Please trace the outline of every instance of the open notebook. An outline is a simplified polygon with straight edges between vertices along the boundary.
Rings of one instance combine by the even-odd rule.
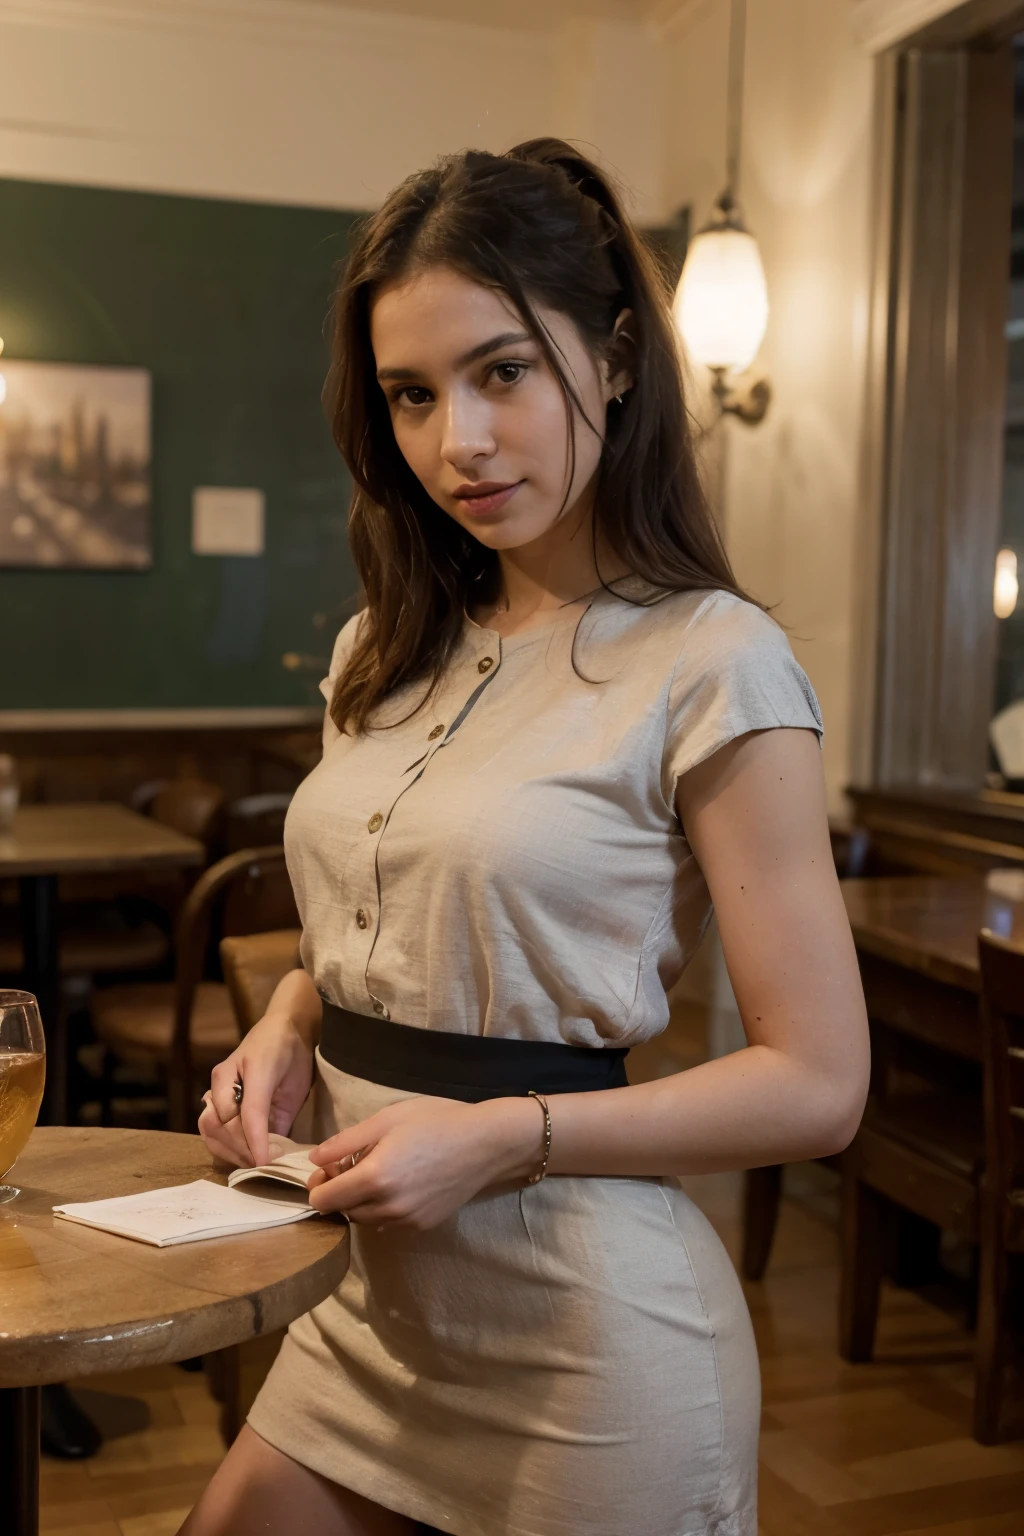
[[[305,1149],[294,1149],[275,1158],[270,1164],[232,1171],[227,1188],[207,1179],[121,1197],[55,1206],[54,1213],[60,1218],[161,1247],[284,1226],[317,1214],[308,1202],[307,1180],[314,1169]]]

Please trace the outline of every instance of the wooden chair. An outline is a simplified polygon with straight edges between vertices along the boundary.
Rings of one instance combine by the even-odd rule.
[[[1018,1273],[1016,1286],[1010,1284],[1012,1270],[1024,1270],[1024,1102],[1024,951],[985,929],[979,937],[984,1049],[985,1133],[985,1167],[980,1200],[980,1255],[974,1415],[975,1438],[989,1445],[1003,1437],[1006,1378],[1014,1344],[1009,1315],[1011,1297],[1022,1293],[1024,1273]]]
[[[230,803],[225,811],[225,851],[229,852],[248,847],[269,845],[282,842],[285,817],[292,798],[291,792],[270,792],[245,796]]]
[[[287,972],[301,965],[299,951],[300,929],[292,928],[263,933],[225,937],[220,944],[221,965],[234,1010],[239,1036],[246,1034],[263,1015],[274,989]],[[204,1358],[204,1368],[211,1394],[220,1405],[219,1426],[225,1445],[232,1444],[243,1424],[241,1350],[235,1346]]]
[[[205,1073],[231,1050],[240,1036],[227,984],[204,979],[214,910],[219,907],[221,932],[230,935],[296,926],[298,920],[281,846],[239,851],[205,870],[186,898],[177,925],[175,981],[127,984],[96,990],[92,1010],[94,1032],[106,1047],[105,1114],[109,1115],[113,1061],[158,1066],[167,1081],[170,1129],[181,1131],[194,1130],[196,1109],[194,1087],[197,1070]]]
[[[220,944],[222,971],[231,998],[240,1035],[244,1035],[263,1017],[272,995],[278,984],[288,972],[301,966],[299,948],[301,929],[294,928],[243,936],[224,937]]]

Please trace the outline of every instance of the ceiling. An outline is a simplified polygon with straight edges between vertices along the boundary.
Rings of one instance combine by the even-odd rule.
[[[588,18],[634,23],[684,10],[693,0],[321,0],[340,8],[360,9],[469,23],[527,30],[550,29],[570,20]]]

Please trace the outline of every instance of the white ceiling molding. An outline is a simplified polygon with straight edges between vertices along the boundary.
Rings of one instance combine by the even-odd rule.
[[[0,22],[38,26],[163,30],[225,36],[239,36],[301,46],[347,42],[355,35],[385,43],[394,38],[395,23],[400,21],[403,38],[418,37],[434,41],[468,35],[479,37],[483,30],[521,39],[522,31],[483,21],[472,22],[385,10],[373,11],[367,6],[340,6],[321,0],[0,0]]]
[[[860,42],[873,52],[880,52],[913,35],[942,16],[961,8],[963,0],[852,0],[855,32]]]

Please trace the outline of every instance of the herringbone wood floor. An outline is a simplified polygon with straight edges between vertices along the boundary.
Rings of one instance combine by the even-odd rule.
[[[913,1293],[886,1290],[875,1364],[846,1366],[835,1353],[836,1252],[834,1191],[821,1169],[794,1169],[768,1279],[747,1289],[762,1358],[764,1408],[761,1450],[761,1536],[1020,1536],[1024,1531],[1024,1441],[987,1449],[970,1438],[971,1339],[948,1314]],[[81,1465],[43,1463],[43,1530],[73,1536],[172,1536],[221,1454],[214,1412],[203,1378],[168,1367],[91,1381],[89,1388],[120,1396],[91,1404],[117,1432],[95,1460]],[[718,1176],[688,1181],[688,1187],[736,1252],[738,1178]],[[636,1054],[633,1076],[657,1075],[697,1059],[681,1018],[669,1039]],[[269,1340],[247,1352],[247,1382],[253,1391],[274,1346]]]

